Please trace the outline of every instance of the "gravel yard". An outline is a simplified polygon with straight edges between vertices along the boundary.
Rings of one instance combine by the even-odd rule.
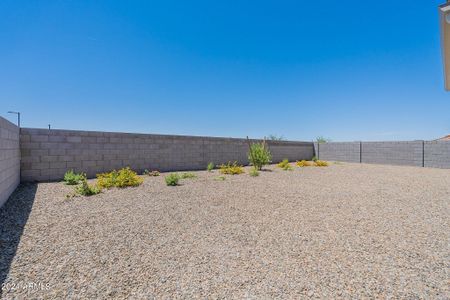
[[[357,298],[367,297],[424,298],[450,298],[450,170],[342,163],[323,168],[309,167],[285,171],[272,166],[255,178],[245,174],[227,177],[225,181],[217,180],[219,173],[195,172],[198,178],[181,180],[181,186],[167,188],[163,177],[146,177],[143,185],[136,188],[112,189],[95,196],[64,199],[73,188],[60,183],[43,183],[36,185],[23,185],[0,211],[0,278],[3,283],[3,297],[71,298],[277,298],[328,297]]]

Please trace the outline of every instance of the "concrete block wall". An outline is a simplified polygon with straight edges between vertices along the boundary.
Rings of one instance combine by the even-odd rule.
[[[416,166],[423,167],[423,141],[396,141],[392,142],[362,142],[362,162],[366,163],[400,165]]]
[[[424,147],[425,149],[424,157],[425,161],[425,167],[446,168],[450,169],[450,141],[430,141],[425,143]]]
[[[0,207],[6,202],[11,194],[20,183],[20,158],[19,135],[19,128],[15,125],[0,116]]]
[[[356,162],[360,163],[360,142],[334,142],[330,143],[315,143],[316,156],[322,160],[333,161]]]
[[[209,161],[218,164],[236,160],[242,164],[247,164],[248,145],[246,139],[203,137],[141,134],[100,132],[22,128],[21,133],[20,145],[22,153],[22,181],[37,181],[60,180],[68,169],[72,169],[77,172],[85,172],[90,178],[99,173],[128,166],[141,173],[144,169],[166,171],[173,171],[205,169]],[[313,144],[308,142],[269,141],[269,147],[273,155],[273,161],[277,162],[285,158],[292,160],[311,159],[313,155]]]
[[[379,164],[402,165],[423,167],[446,168],[450,168],[450,141],[390,141],[388,142],[334,142],[319,144],[315,143],[315,155],[323,160],[352,162],[356,162],[369,163]]]

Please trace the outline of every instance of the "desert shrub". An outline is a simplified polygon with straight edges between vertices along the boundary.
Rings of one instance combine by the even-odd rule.
[[[278,163],[277,166],[282,169],[285,170],[293,170],[292,166],[289,163],[288,159],[284,159],[284,160]]]
[[[143,174],[149,176],[160,176],[160,172],[156,170],[150,171],[146,169]]]
[[[117,181],[118,173],[118,171],[114,170],[113,171],[105,173],[98,174],[96,175],[97,179],[97,185],[102,188],[109,188],[114,187]]]
[[[215,167],[214,163],[213,162],[209,162],[207,166],[207,171],[211,172]]]
[[[310,159],[314,162],[315,162],[319,159],[315,156],[312,157],[314,158]]]
[[[315,166],[321,167],[325,167],[329,165],[328,162],[320,160],[316,160],[315,162]]]
[[[298,162],[297,160],[296,165],[300,167],[304,167],[313,166],[313,163],[309,161],[303,160],[299,161]]]
[[[263,143],[256,143],[250,144],[250,141],[249,143],[249,147],[248,158],[250,162],[250,164],[254,166],[257,170],[261,170],[263,166],[269,164],[271,161],[272,157],[270,152],[267,146],[265,141],[261,142]]]
[[[244,170],[242,166],[237,164],[236,160],[234,163],[229,162],[226,164],[224,164],[220,165],[220,173],[225,174],[232,175],[236,175],[244,173]]]
[[[89,185],[85,174],[80,174],[80,180],[81,184],[80,185],[76,187],[75,192],[80,195],[84,196],[88,196],[95,195],[101,192],[101,188],[95,185]]]
[[[292,171],[293,169],[293,167],[289,164],[288,164],[282,168],[283,170],[288,171]]]
[[[128,167],[119,170],[119,171],[114,170],[107,173],[97,174],[97,179],[98,179],[97,183],[99,187],[104,188],[118,187],[121,188],[133,186],[138,186],[143,183],[143,179],[138,176],[136,172],[135,172]]]
[[[277,167],[284,169],[285,168],[288,166],[289,166],[289,160],[287,159],[283,159],[282,161],[277,164]]]
[[[180,177],[177,173],[171,173],[165,177],[165,181],[167,186],[177,186],[179,181]]]
[[[179,177],[182,179],[190,179],[198,177],[193,173],[189,172],[186,173],[184,173]]]
[[[250,176],[255,177],[259,176],[259,172],[256,168],[252,168],[250,172],[249,173]]]
[[[137,173],[132,170],[128,167],[120,170],[119,171],[119,175],[118,173],[116,184],[115,186],[120,188],[132,186],[138,186],[143,183],[143,179],[137,175]]]
[[[80,181],[82,177],[82,174],[73,173],[75,172],[72,170],[70,170],[66,172],[64,176],[64,180],[65,184],[70,185],[77,185]]]

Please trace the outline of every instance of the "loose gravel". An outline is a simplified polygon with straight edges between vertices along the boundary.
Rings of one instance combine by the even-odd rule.
[[[284,171],[272,166],[257,177],[250,177],[248,173],[217,180],[218,172],[195,171],[197,178],[181,180],[181,186],[167,187],[163,177],[146,177],[142,187],[109,190],[95,196],[64,199],[73,189],[60,183],[45,183],[21,186],[0,212],[0,254],[0,279],[4,279],[2,298],[158,298],[370,298],[450,298],[450,170],[342,163],[321,168],[317,167],[297,168],[293,171]]]

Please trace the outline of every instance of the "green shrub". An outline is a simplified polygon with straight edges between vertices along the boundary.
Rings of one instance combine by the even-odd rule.
[[[315,162],[319,159],[315,156],[313,156],[312,161]]]
[[[119,170],[119,171],[114,170],[108,173],[97,174],[97,185],[102,188],[106,188],[117,187],[121,188],[133,186],[138,186],[143,183],[143,179],[138,176],[136,172],[135,172],[128,167]]]
[[[242,166],[237,164],[236,160],[234,163],[229,162],[226,164],[224,164],[220,165],[220,173],[225,174],[232,175],[236,175],[244,173],[244,170]]]
[[[118,173],[116,184],[115,186],[121,188],[133,186],[133,187],[141,185],[143,183],[143,179],[137,175],[137,173],[132,170],[128,167],[120,170],[119,171],[119,175]]]
[[[76,187],[75,192],[80,195],[84,196],[88,196],[95,195],[101,192],[101,188],[95,185],[89,185],[85,174],[80,174],[80,180],[81,184],[80,185]]]
[[[160,172],[156,170],[150,171],[146,169],[143,174],[149,176],[160,176]]]
[[[272,157],[270,152],[268,149],[265,141],[261,142],[263,143],[256,143],[250,144],[249,142],[249,147],[248,158],[250,162],[250,164],[254,166],[257,170],[261,170],[263,166],[269,164],[271,161]]]
[[[222,181],[226,180],[226,177],[224,176],[219,176],[213,179],[217,181]]]
[[[325,167],[329,165],[328,162],[320,160],[316,160],[315,162],[315,166],[321,167]]]
[[[211,172],[215,167],[214,163],[213,162],[209,162],[211,163],[208,163],[207,167],[207,171]]]
[[[255,177],[259,176],[259,172],[256,168],[252,168],[250,172],[249,173],[250,176]]]
[[[70,185],[76,185],[81,181],[82,175],[83,174],[78,174],[73,172],[73,170],[70,170],[66,172],[64,176],[64,180],[65,184]]]
[[[193,173],[189,172],[186,173],[184,173],[179,177],[182,179],[190,179],[198,177]]]
[[[289,163],[288,159],[284,159],[284,160],[277,164],[278,167],[286,171],[289,170],[293,170],[293,168]]]
[[[284,171],[292,171],[293,169],[293,167],[289,164],[288,164],[282,168]]]
[[[180,178],[178,174],[176,173],[171,173],[165,177],[165,181],[167,186],[177,186]]]
[[[289,166],[289,162],[288,159],[283,159],[282,161],[277,164],[277,167],[284,169],[288,164]]]

